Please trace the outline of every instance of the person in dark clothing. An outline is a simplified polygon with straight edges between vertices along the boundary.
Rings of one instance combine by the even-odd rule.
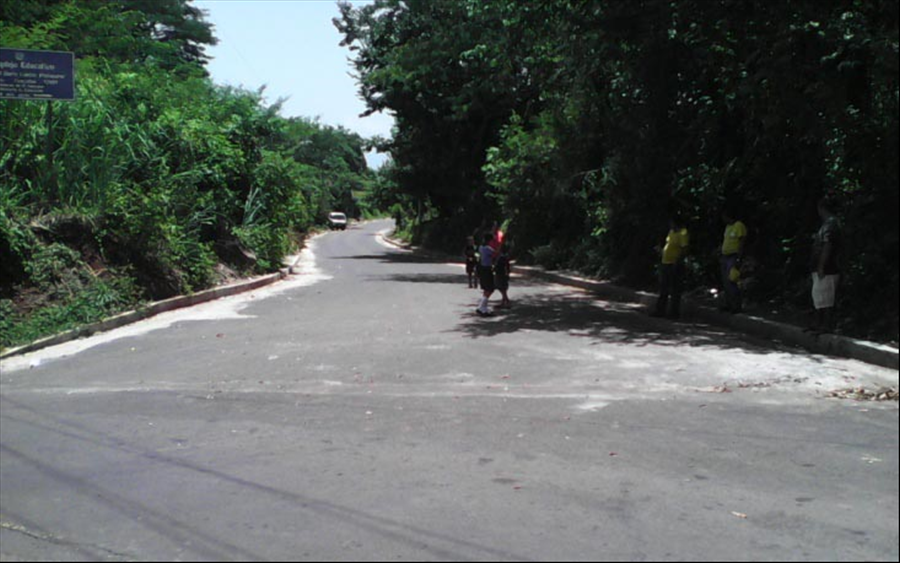
[[[505,308],[511,307],[511,303],[508,297],[509,282],[511,273],[511,266],[507,243],[505,241],[501,246],[499,252],[494,268],[496,289],[501,293],[502,299],[501,303],[498,307]]]
[[[496,253],[490,245],[494,238],[492,234],[488,233],[483,236],[483,244],[479,249],[480,259],[478,267],[478,275],[483,294],[476,312],[482,316],[489,316],[493,314],[488,306],[489,299],[495,290],[493,268],[496,257]]]
[[[471,236],[467,238],[467,243],[464,251],[466,271],[468,282],[468,287],[478,289],[478,278],[476,274],[478,263],[478,259],[477,248],[474,241],[474,237]]]
[[[816,314],[815,324],[813,328],[814,332],[829,332],[834,330],[834,310],[838,285],[840,281],[840,257],[842,248],[841,225],[834,212],[835,206],[829,199],[823,198],[817,203],[818,211],[822,223],[814,238],[813,250],[810,266],[812,281],[812,298]]]

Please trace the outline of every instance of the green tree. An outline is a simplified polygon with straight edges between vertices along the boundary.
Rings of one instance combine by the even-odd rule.
[[[889,332],[897,330],[897,280],[897,237],[898,4],[889,0],[767,3],[736,0],[606,0],[599,2],[515,2],[511,0],[469,0],[462,2],[407,2],[380,0],[357,9],[343,3],[337,24],[354,56],[361,92],[370,110],[394,112],[398,129],[391,144],[398,201],[417,222],[429,224],[419,237],[452,244],[464,230],[501,215],[509,221],[520,252],[557,265],[573,266],[642,284],[652,283],[656,241],[664,234],[667,212],[677,209],[688,216],[696,244],[693,262],[694,283],[708,283],[716,278],[713,254],[721,236],[720,211],[727,202],[737,202],[751,227],[751,250],[759,265],[755,298],[807,305],[809,236],[819,226],[813,202],[827,191],[841,196],[848,234],[846,310],[859,324],[876,314]]]

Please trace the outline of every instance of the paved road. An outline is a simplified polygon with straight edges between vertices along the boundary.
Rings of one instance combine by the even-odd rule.
[[[307,258],[305,273],[265,290],[173,313],[89,341],[4,362],[0,385],[0,553],[4,560],[37,559],[114,560],[392,560],[660,560],[867,560],[898,559],[898,404],[862,403],[825,398],[829,390],[854,385],[896,384],[898,372],[779,348],[711,327],[652,319],[630,306],[592,300],[585,292],[514,279],[514,309],[489,320],[475,316],[476,292],[466,288],[462,269],[384,247],[374,235],[389,225],[381,221],[315,239],[315,265]]]

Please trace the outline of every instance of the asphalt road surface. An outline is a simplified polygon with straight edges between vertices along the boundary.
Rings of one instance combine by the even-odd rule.
[[[789,560],[898,560],[898,404],[829,399],[828,392],[853,386],[897,385],[897,372],[852,361],[816,356],[705,325],[652,319],[634,306],[595,300],[579,290],[514,278],[512,309],[485,320],[476,316],[477,291],[467,289],[463,269],[386,247],[375,235],[390,223],[374,222],[318,237],[305,257],[303,273],[266,289],[165,315],[91,339],[3,362],[0,380],[0,554],[3,560]]]

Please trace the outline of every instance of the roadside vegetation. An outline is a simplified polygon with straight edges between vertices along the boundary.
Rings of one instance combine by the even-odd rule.
[[[75,0],[63,1],[23,0],[0,3],[0,31],[3,47],[73,51],[76,57],[76,100],[60,102],[0,100],[0,347],[9,347],[139,306],[142,302],[198,291],[230,278],[273,271],[311,228],[324,223],[328,212],[337,209],[355,217],[372,212],[365,198],[377,176],[365,164],[366,140],[346,130],[323,125],[312,119],[280,117],[278,102],[267,106],[262,93],[214,85],[206,73],[204,48],[216,41],[201,12],[185,0]]]
[[[571,268],[638,286],[653,287],[658,244],[666,237],[668,214],[676,210],[687,218],[692,240],[689,284],[695,288],[716,286],[716,250],[722,239],[721,210],[735,203],[749,228],[748,253],[755,268],[746,285],[748,299],[774,311],[809,310],[809,261],[812,238],[819,226],[815,201],[827,194],[838,200],[846,237],[839,308],[845,332],[896,342],[898,330],[898,68],[898,2],[891,0],[856,1],[630,0],[523,2],[516,0],[378,0],[363,5],[343,3],[336,23],[352,53],[369,111],[391,111],[396,117],[396,136],[384,144],[393,155],[392,180],[379,194],[382,207],[392,208],[402,228],[418,242],[459,253],[465,236],[496,221],[506,225],[518,259],[556,268]]]

